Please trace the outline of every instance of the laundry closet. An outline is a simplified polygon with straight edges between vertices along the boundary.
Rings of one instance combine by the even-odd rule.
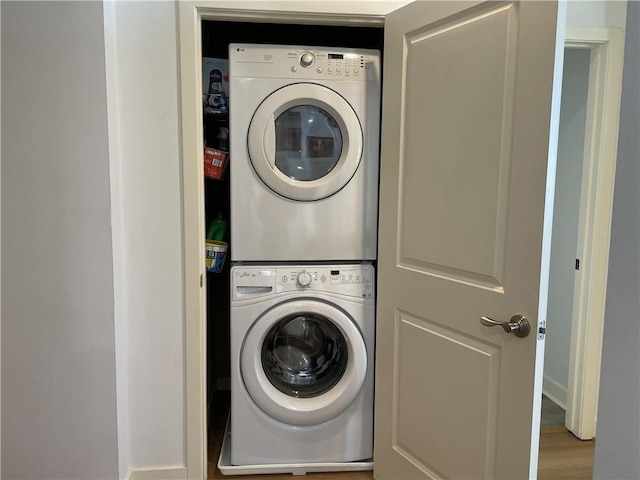
[[[229,121],[229,116],[238,106],[228,94],[229,44],[286,45],[308,47],[335,47],[336,52],[347,49],[383,50],[384,32],[382,26],[357,27],[279,23],[263,23],[204,20],[202,24],[203,88],[203,129],[205,173],[204,181],[205,229],[207,236],[206,308],[207,314],[206,363],[207,415],[210,429],[211,419],[227,409],[228,391],[231,385],[231,345],[230,312],[232,283],[230,270],[233,265],[244,265],[243,258],[234,256],[234,224],[231,220],[231,199],[233,195],[230,176],[233,169],[234,155],[229,146],[232,142],[246,142],[247,131],[235,132]],[[293,267],[287,258],[263,263],[276,264],[279,277],[302,275],[319,284],[329,278],[328,284],[347,275],[355,283],[368,282],[364,290],[370,295],[370,317],[374,318],[375,245],[365,260],[371,266],[341,271],[322,266],[313,269]],[[373,203],[375,215],[370,230],[377,231],[377,169],[375,195],[369,195],[366,202]],[[374,142],[378,161],[379,137],[377,133]],[[249,258],[249,267],[260,259],[260,253],[254,258]],[[335,211],[337,227],[342,212]],[[379,100],[373,104],[379,118]],[[370,369],[372,375],[373,351],[369,353],[371,362]],[[218,252],[221,248],[226,250],[221,259]],[[280,267],[290,270],[283,275],[280,271]],[[327,265],[329,257],[319,259]],[[373,343],[373,326],[370,343]],[[330,258],[345,263],[342,259]]]
[[[274,382],[238,375],[261,370],[275,358],[270,345],[246,361],[232,354],[232,341],[241,346],[233,316],[261,304],[265,308],[253,324],[243,317],[247,343],[256,326],[277,306],[266,303],[281,293],[307,292],[314,306],[322,295],[341,303],[375,297],[375,410],[376,468],[379,478],[420,477],[416,469],[432,469],[450,478],[524,478],[535,463],[535,432],[539,406],[539,354],[544,341],[547,252],[543,247],[550,231],[545,209],[554,150],[550,147],[557,125],[554,106],[559,90],[555,68],[564,44],[555,2],[414,2],[370,15],[256,10],[225,3],[183,3],[179,4],[183,167],[184,279],[187,468],[197,476],[208,455],[214,462],[218,452],[206,452],[207,392],[212,412],[225,411],[216,407],[216,394],[236,384],[248,391],[249,383],[274,386]],[[224,75],[218,71],[203,83],[201,69],[203,58],[226,59],[232,43],[238,56],[256,45],[290,45],[283,62],[291,73],[338,70],[328,61],[349,59],[350,73],[376,61],[340,48],[381,50],[384,39],[384,85],[379,120],[383,138],[380,146],[377,257],[327,262],[323,267],[282,260],[265,265],[244,255],[233,218],[236,197],[234,166],[252,146],[243,147],[253,119],[245,118],[244,128],[234,129],[236,108],[250,100],[256,113],[259,109],[258,91],[265,92],[258,73],[248,72],[256,88],[247,90],[246,97],[236,101],[230,84],[229,118],[203,119],[202,93],[211,91],[214,108]],[[262,141],[265,152],[295,151],[298,144],[324,158],[340,141],[329,134],[277,134],[281,110],[272,114],[271,143]],[[266,421],[269,409],[274,420],[288,400],[258,406],[258,401],[243,403],[247,412],[264,416],[262,424],[255,423],[261,444],[270,444],[269,429],[300,429],[296,422]],[[225,221],[226,261],[220,273],[205,273],[205,239],[210,223],[218,236]],[[225,141],[231,147],[221,179],[203,179],[203,147],[219,151],[217,160],[224,161]],[[299,131],[312,116],[290,114],[280,127]],[[320,348],[313,358],[331,368],[344,363]],[[286,340],[289,331],[275,320],[277,336],[267,330],[259,340]],[[282,398],[292,386],[282,369],[273,398]],[[275,189],[254,166],[255,189]],[[264,53],[262,63],[253,56],[248,64],[271,63],[277,52]],[[305,227],[282,236],[283,241],[294,242]],[[322,215],[328,234],[340,231]],[[243,435],[250,439],[252,422],[247,420]],[[335,337],[333,329],[320,330],[323,338]],[[503,410],[499,405],[520,405],[518,410]],[[267,455],[252,462],[278,461]],[[334,214],[338,221],[345,211],[336,207]],[[523,455],[508,454],[515,444]],[[252,200],[254,209],[263,209],[264,203]],[[327,289],[313,293],[311,285]],[[361,307],[356,317],[368,315]],[[465,432],[453,439],[450,432]],[[265,238],[257,229],[253,237]],[[278,149],[280,139],[288,146]]]

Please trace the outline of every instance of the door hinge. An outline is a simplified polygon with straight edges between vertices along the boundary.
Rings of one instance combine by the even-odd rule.
[[[575,270],[580,270],[580,259],[575,259]]]
[[[546,332],[546,321],[541,321],[539,322],[538,333],[538,340],[541,340],[545,338]]]
[[[203,286],[203,274],[200,274],[199,282],[201,289]]]

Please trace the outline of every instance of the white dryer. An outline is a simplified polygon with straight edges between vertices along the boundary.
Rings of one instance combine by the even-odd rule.
[[[373,435],[374,339],[375,333],[374,270],[371,265],[306,265],[302,266],[237,266],[232,269],[231,332],[231,393],[230,456],[232,465],[263,465],[361,461],[372,457]]]
[[[380,104],[380,59],[378,51],[334,48],[231,44],[229,48],[230,98],[231,238],[231,260],[236,261],[352,261],[376,259],[377,239]]]

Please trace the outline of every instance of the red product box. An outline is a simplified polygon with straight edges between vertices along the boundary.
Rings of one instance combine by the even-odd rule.
[[[220,180],[222,177],[226,166],[228,162],[228,152],[227,152],[204,146],[204,173],[205,177]]]

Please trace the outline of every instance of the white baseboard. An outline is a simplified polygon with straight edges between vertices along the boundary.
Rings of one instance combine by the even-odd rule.
[[[142,470],[134,470],[130,472],[128,480],[187,480],[187,467],[174,467],[172,468],[166,468]]]
[[[568,399],[567,387],[560,384],[546,375],[544,375],[543,380],[543,394],[559,406],[566,411],[567,407],[567,397]]]

